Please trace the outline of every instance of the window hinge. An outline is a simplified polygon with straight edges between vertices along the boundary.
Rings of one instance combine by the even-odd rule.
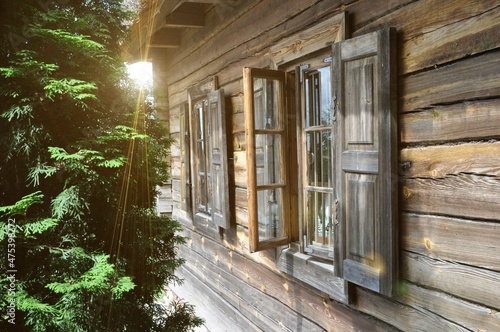
[[[333,209],[334,208],[333,214],[334,216],[334,221],[335,225],[338,225],[339,224],[338,217],[338,199],[335,199],[334,205]]]
[[[305,247],[304,249],[304,253],[308,254],[312,254],[314,251],[313,249],[309,247]]]
[[[332,114],[332,122],[335,122],[336,120],[337,104],[337,96],[333,95],[335,96],[332,96],[332,107],[333,105]]]
[[[303,80],[303,72],[311,67],[310,66],[309,64],[302,64],[299,66],[300,76],[300,82],[304,81]]]

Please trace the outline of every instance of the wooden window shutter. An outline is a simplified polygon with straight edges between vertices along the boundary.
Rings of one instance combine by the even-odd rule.
[[[335,156],[337,160],[335,174],[335,189],[337,198],[335,244],[335,273],[344,279],[372,290],[390,296],[394,295],[398,272],[397,265],[397,224],[398,209],[397,202],[397,132],[396,85],[395,33],[395,29],[385,29],[380,31],[364,35],[333,45],[333,64],[335,111]]]
[[[227,154],[226,131],[225,111],[224,94],[222,89],[208,93],[209,127],[209,147],[211,175],[211,208],[212,221],[217,225],[227,230],[230,226],[229,196],[228,181],[228,167]]]
[[[185,103],[183,103],[180,108],[180,134],[179,141],[180,145],[181,177],[181,185],[180,189],[181,195],[181,209],[184,211],[189,212],[190,208],[190,167],[189,163],[190,157],[189,155],[190,151],[189,146],[190,142],[189,133],[189,118],[188,105]]]
[[[286,122],[285,96],[286,76],[284,72],[280,71],[252,68],[243,68],[245,126],[247,167],[247,186],[250,252],[254,252],[268,249],[289,243],[291,238],[290,225],[290,187],[287,183],[289,178],[289,172],[286,164],[288,159],[286,149],[288,142]]]

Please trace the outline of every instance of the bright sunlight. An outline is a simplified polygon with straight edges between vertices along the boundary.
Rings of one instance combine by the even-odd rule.
[[[147,87],[151,87],[153,83],[152,80],[152,62],[135,62],[137,63],[127,64],[127,68],[129,76],[138,86],[143,88]]]

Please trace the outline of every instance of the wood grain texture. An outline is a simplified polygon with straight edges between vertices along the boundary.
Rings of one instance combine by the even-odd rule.
[[[208,285],[201,281],[185,267],[181,267],[175,271],[177,276],[183,279],[182,285],[176,284],[168,286],[179,298],[195,306],[196,315],[205,320],[204,326],[211,331],[219,330],[230,331],[239,331],[243,332],[252,331],[259,331],[258,327],[238,311],[237,307],[231,305],[215,292]],[[220,314],[222,311],[223,315]]]
[[[187,100],[186,88],[214,74],[225,91],[231,114],[231,142],[233,149],[234,171],[230,173],[235,204],[232,225],[222,236],[209,222],[194,225],[189,214],[179,209],[180,193],[180,148],[173,147],[172,176],[173,213],[183,224],[189,240],[183,253],[187,259],[196,258],[193,263],[196,273],[188,275],[201,285],[206,282],[212,288],[227,291],[227,300],[218,295],[214,299],[244,311],[250,322],[255,314],[260,325],[277,324],[274,318],[259,317],[261,306],[287,307],[293,318],[285,318],[286,326],[296,327],[302,316],[326,330],[391,331],[390,324],[403,331],[495,331],[499,325],[498,296],[500,195],[499,168],[500,88],[499,5],[497,0],[419,0],[293,1],[239,0],[234,7],[212,7],[206,15],[206,29],[184,32],[180,49],[166,51],[160,60],[162,68],[162,93],[167,94],[170,107],[170,131],[175,136],[180,130],[179,106]],[[274,66],[270,47],[343,11],[348,9],[355,37],[391,25],[398,30],[398,66],[400,162],[410,162],[410,167],[399,170],[399,200],[403,203],[399,221],[405,270],[402,297],[388,298],[355,286],[356,301],[348,307],[326,299],[328,295],[276,269],[275,250],[250,255],[248,245],[248,231],[246,147],[244,131],[242,68],[248,66],[264,68]],[[250,302],[240,300],[247,287],[251,287]],[[315,274],[301,266],[303,273]],[[245,325],[251,331],[256,325]],[[234,287],[226,282],[237,282]]]
[[[445,142],[466,141],[496,137],[500,136],[500,108],[498,107],[499,99],[491,99],[489,100],[483,100],[463,102],[450,105],[434,106],[417,112],[400,114],[399,120],[401,142],[405,144],[429,144],[439,142]]]
[[[438,291],[424,288],[403,281],[402,285],[403,293],[399,300],[403,303],[408,305],[420,311],[427,312],[432,312],[451,322],[456,322],[456,324],[473,331],[496,331],[500,325],[500,312],[487,308],[478,305]],[[429,327],[429,332],[435,329],[433,327]]]
[[[401,269],[402,273],[402,277],[415,284],[430,288],[437,289],[472,302],[480,303],[490,308],[500,309],[500,273],[446,261],[441,259],[433,259],[429,257],[409,252],[403,252]]]
[[[434,179],[418,178],[405,180],[402,189],[403,198],[401,203],[404,211],[415,212],[427,214],[435,214],[479,219],[494,220],[500,220],[500,182],[499,178],[461,173],[457,175],[453,175],[440,179]]]
[[[194,265],[208,264],[216,275],[220,275],[221,271],[228,273],[235,277],[234,281],[241,280],[247,285],[261,291],[260,297],[269,296],[281,302],[278,308],[283,304],[318,324],[327,330],[354,331],[393,331],[392,326],[379,322],[375,322],[367,316],[327,299],[327,295],[304,284],[296,281],[278,271],[273,271],[264,265],[259,257],[262,257],[260,253],[242,255],[237,246],[223,246],[190,230],[185,231],[189,239],[186,245],[191,251],[183,251],[191,260],[195,259]],[[269,306],[268,310],[279,310]],[[200,260],[201,256],[206,262]],[[300,320],[300,316],[295,317]]]
[[[455,145],[445,145],[417,148],[402,149],[400,153],[400,163],[410,163],[409,166],[401,168],[400,174],[406,178],[418,178],[441,179],[455,175],[466,174],[474,174],[492,177],[500,181],[500,142],[494,142],[490,143],[471,143]]]
[[[237,308],[240,313],[251,320],[257,327],[264,331],[277,331],[286,330],[295,331],[303,329],[307,331],[322,331],[322,328],[305,317],[297,317],[297,313],[287,306],[278,301],[272,297],[263,295],[262,289],[252,287],[244,280],[236,278],[232,274],[216,268],[214,265],[201,257],[194,257],[190,255],[191,260],[183,265],[202,282],[208,286],[228,303]]]
[[[392,301],[386,297],[381,297],[372,292],[360,287],[356,287],[355,290],[356,301],[352,306],[356,309],[360,310],[373,316],[380,320],[389,322],[398,329],[402,331],[422,332],[437,331],[448,331],[461,332],[470,331],[455,323],[451,322],[428,310],[420,308],[416,308],[408,306],[396,301]]]
[[[500,40],[497,36],[500,26],[500,6],[482,14],[452,23],[448,22],[445,26],[433,31],[413,38],[403,44],[402,51],[403,57],[402,59],[401,74],[412,72],[439,65],[459,59],[465,56],[477,54],[500,47]],[[465,8],[472,2],[467,2]],[[457,45],[462,45],[462,47],[457,47]],[[455,16],[452,17],[456,20]]]
[[[403,214],[401,226],[401,243],[402,249],[428,256],[435,259],[442,259],[493,270],[500,271],[500,224],[496,223],[475,221],[468,220],[427,215]]]
[[[287,249],[282,251],[276,264],[280,270],[328,294],[337,301],[344,303],[348,302],[347,282],[342,279],[335,276],[333,272],[333,264],[319,261],[314,259],[312,256],[300,253],[290,249]]]
[[[478,54],[498,47],[500,39],[496,37],[499,23],[500,8],[496,0],[474,0],[465,2],[458,0],[443,1],[437,0],[415,1],[406,5],[399,2],[395,11],[395,3],[370,2],[370,6],[376,8],[354,16],[354,36],[360,35],[378,29],[391,26],[397,27],[400,35],[401,55],[399,69],[400,74],[406,74],[449,62],[474,54]],[[364,1],[360,1],[347,6],[348,10],[358,13],[359,9],[369,5]],[[367,20],[373,20],[367,24]],[[372,18],[377,15],[375,20]]]
[[[498,69],[500,66],[500,49],[474,57],[464,59],[444,67],[419,73],[405,78],[401,81],[400,92],[402,96],[400,108],[399,112],[407,112],[442,104],[448,104],[468,100],[482,98],[491,98],[500,96],[500,72]]]

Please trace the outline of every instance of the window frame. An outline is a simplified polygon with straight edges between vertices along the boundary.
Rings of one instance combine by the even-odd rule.
[[[250,252],[254,252],[264,250],[289,243],[291,239],[290,219],[288,206],[289,206],[289,172],[285,166],[288,156],[285,148],[288,137],[287,126],[285,122],[286,118],[286,77],[284,72],[263,69],[251,68],[244,68],[243,72],[245,115],[245,128],[247,159],[247,185],[249,228],[249,244]],[[282,204],[277,206],[283,219],[283,235],[272,239],[261,240],[259,236],[258,195],[258,191],[271,190],[276,190],[282,190]],[[255,102],[254,78],[277,81],[279,89],[277,99],[277,123],[276,128],[268,129],[265,128],[255,129],[255,116],[256,110],[254,100]],[[280,141],[278,154],[281,183],[265,184],[258,184],[256,146],[256,135],[276,135],[280,137]]]
[[[226,116],[223,90],[217,90],[217,76],[212,76],[188,88],[188,109],[189,117],[183,116],[184,120],[189,119],[190,172],[191,194],[191,208],[192,218],[195,225],[202,226],[209,222],[223,229],[230,229],[229,191],[227,146],[226,137]],[[197,160],[199,156],[198,139],[198,126],[200,119],[196,106],[203,106],[204,148],[204,164],[206,196],[204,208],[200,208],[199,198],[201,194],[200,177],[200,170]],[[218,186],[216,192],[212,192],[214,186]]]
[[[309,37],[319,36],[326,23],[321,23],[301,33],[301,41],[296,34],[270,48],[280,75],[285,78],[295,75],[295,88],[301,87],[297,81],[302,75],[300,63],[306,57],[317,55],[326,47],[331,47],[330,52],[332,59],[331,70],[332,98],[334,102],[332,132],[335,142],[332,146],[333,197],[332,216],[335,222],[333,261],[325,264],[324,258],[305,255],[303,233],[304,203],[297,213],[299,220],[289,219],[286,224],[291,233],[286,239],[263,245],[255,234],[256,222],[249,222],[249,239],[251,252],[289,243],[289,249],[278,248],[277,268],[324,291],[343,302],[349,302],[348,286],[350,282],[388,296],[396,295],[398,274],[397,249],[397,119],[395,41],[395,29],[386,29],[366,34],[344,42],[346,35],[346,12],[331,19],[336,21],[338,29],[333,45],[317,42],[312,42],[299,48],[295,47]],[[248,144],[253,124],[253,118],[247,118],[249,111],[246,105],[254,98],[245,90],[245,103],[247,147],[247,161],[249,173],[254,172],[253,159],[253,144]],[[249,174],[248,191],[249,221],[256,215],[254,175]],[[296,136],[299,140],[300,152],[296,162],[302,164],[304,158],[302,121],[296,125]],[[294,96],[294,102],[296,111],[295,117],[302,120],[300,93]],[[298,200],[304,202],[304,173],[300,172]],[[283,103],[289,102],[293,95],[285,84],[292,82],[283,79],[285,91],[290,94]],[[246,68],[244,80],[248,86],[250,72],[259,70]],[[343,67],[349,61],[355,61],[352,68]],[[293,182],[288,182],[289,193],[293,193]],[[291,243],[298,233],[299,243]],[[350,88],[345,88],[344,84],[351,84]],[[346,145],[352,145],[355,149],[349,149]],[[293,224],[301,225],[295,230]],[[287,115],[295,114],[288,110]],[[272,76],[272,70],[266,74]],[[375,124],[369,123],[374,118]]]
[[[254,230],[256,226],[252,219],[255,214],[255,206],[251,201],[255,198],[250,184],[246,186],[251,188],[248,197],[249,227],[249,240],[250,252],[276,247],[277,253],[276,266],[279,270],[326,293],[336,300],[345,303],[350,303],[349,283],[335,275],[333,261],[327,262],[322,258],[309,255],[304,253],[302,223],[302,208],[298,208],[302,201],[302,190],[299,190],[299,182],[301,188],[303,175],[298,172],[298,164],[300,156],[296,150],[289,154],[288,164],[289,170],[289,181],[288,185],[290,217],[287,221],[290,233],[286,240],[267,245],[260,245]],[[297,119],[301,119],[300,95],[296,91],[300,76],[300,59],[319,53],[328,52],[331,56],[331,44],[347,39],[347,12],[342,12],[300,33],[300,38],[296,34],[271,47],[271,52],[274,62],[273,69],[281,69],[281,75],[285,77],[287,97],[285,103],[287,108],[288,124],[288,138],[299,144],[302,129]],[[250,168],[248,158],[252,158],[248,143],[248,136],[252,132],[246,128],[247,146],[247,172]],[[246,92],[244,96],[246,106],[251,97]],[[253,123],[251,119],[246,118],[244,123]],[[287,72],[292,66],[297,69]],[[250,111],[245,108],[245,117]],[[325,44],[324,39],[332,41]],[[320,40],[316,40],[317,36],[321,36]],[[296,47],[299,43],[301,47]]]
[[[299,71],[299,79],[295,86],[299,91],[298,95],[297,118],[299,119],[298,128],[298,167],[300,174],[299,191],[301,196],[300,207],[301,214],[298,221],[300,232],[301,248],[303,248],[303,252],[316,257],[328,260],[333,260],[333,254],[334,246],[332,242],[330,246],[310,244],[307,215],[307,199],[306,192],[323,193],[331,194],[330,211],[334,211],[335,202],[334,191],[334,177],[335,171],[334,148],[333,111],[330,115],[330,123],[326,125],[321,125],[307,126],[305,110],[307,102],[306,95],[306,74],[318,71],[318,69],[327,67],[330,75],[329,83],[330,101],[333,94],[332,84],[333,78],[332,74],[331,55],[331,49],[328,47],[316,53],[307,55],[300,59],[301,66],[291,66],[284,69],[287,71]],[[330,186],[314,186],[307,184],[308,180],[308,176],[307,171],[309,170],[306,143],[306,134],[312,132],[318,131],[330,131],[330,137],[332,141],[330,148],[330,158],[331,162],[330,177]],[[330,232],[334,232],[333,222],[333,218],[331,218]],[[333,234],[331,234],[331,241],[334,242]]]
[[[198,149],[196,139],[198,130],[197,130],[196,125],[199,120],[195,110],[197,103],[207,104],[208,109],[208,99],[207,94],[217,89],[217,78],[213,76],[193,86],[189,87],[187,91],[188,95],[189,114],[190,152],[191,195],[192,199],[191,203],[192,207],[193,220],[200,223],[211,218],[210,211],[200,211],[198,207],[197,198],[201,196],[198,176],[199,172],[197,159],[198,155]],[[209,185],[208,180],[206,183],[207,189]],[[206,146],[204,150],[208,151],[208,146]],[[208,167],[207,163],[204,167]]]

